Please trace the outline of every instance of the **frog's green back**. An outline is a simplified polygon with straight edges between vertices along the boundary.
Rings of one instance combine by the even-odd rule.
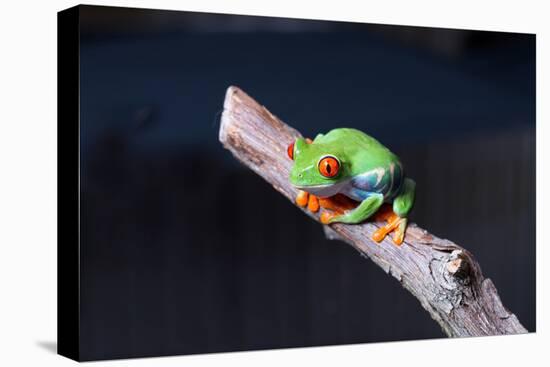
[[[324,135],[319,135],[315,138],[314,143],[325,145],[332,147],[338,147],[340,154],[344,155],[352,163],[351,170],[351,174],[357,174],[381,167],[388,167],[391,163],[395,163],[399,162],[399,158],[377,140],[374,138],[356,129],[348,128],[340,128],[332,130]]]

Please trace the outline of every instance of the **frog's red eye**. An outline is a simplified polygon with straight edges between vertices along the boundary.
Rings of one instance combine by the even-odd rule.
[[[294,142],[290,144],[287,149],[287,153],[290,159],[293,160],[294,152],[294,147],[295,143]]]
[[[319,171],[324,177],[331,178],[337,175],[339,171],[340,165],[340,164],[337,158],[333,156],[326,156],[320,160],[318,165],[318,169]]]

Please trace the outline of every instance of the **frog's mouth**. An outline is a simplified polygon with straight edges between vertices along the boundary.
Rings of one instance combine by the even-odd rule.
[[[347,183],[347,181],[342,181],[344,182],[337,183],[314,185],[294,185],[297,189],[305,191],[313,195],[321,197],[328,197],[333,196],[341,192],[343,188]]]

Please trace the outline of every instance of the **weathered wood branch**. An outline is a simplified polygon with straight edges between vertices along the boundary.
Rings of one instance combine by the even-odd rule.
[[[369,222],[359,225],[332,224],[324,227],[328,237],[341,239],[355,248],[395,278],[420,301],[422,305],[439,324],[447,335],[453,337],[527,333],[516,316],[504,307],[491,280],[483,277],[479,264],[470,252],[450,241],[438,238],[413,224],[407,229],[404,243],[399,247],[392,243],[391,238],[377,244],[370,239],[372,234],[381,224]],[[286,147],[301,134],[283,122],[237,87],[230,87],[226,94],[219,135],[220,142],[239,160],[263,178],[293,203],[298,191],[289,184],[288,177],[292,162],[287,158]],[[318,221],[318,215],[300,208],[308,215]]]

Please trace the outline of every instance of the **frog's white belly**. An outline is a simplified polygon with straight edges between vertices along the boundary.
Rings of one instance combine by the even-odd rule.
[[[333,184],[320,185],[300,186],[295,187],[299,189],[307,192],[313,195],[320,197],[328,197],[333,196],[339,193],[346,195],[346,193],[351,187],[351,180],[346,180]]]
[[[298,189],[303,190],[313,195],[324,198],[333,196],[337,194],[342,194],[354,200],[359,201],[363,200],[368,196],[368,192],[357,188],[353,186],[351,178],[350,180],[343,181],[336,184],[323,185],[307,186],[297,187]]]

